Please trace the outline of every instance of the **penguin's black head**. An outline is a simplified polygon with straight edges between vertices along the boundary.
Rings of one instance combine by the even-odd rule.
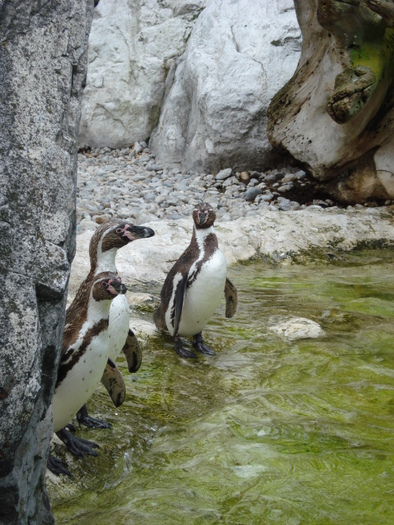
[[[114,299],[117,295],[126,293],[127,289],[126,285],[123,284],[120,277],[118,275],[108,272],[103,272],[97,276],[93,284],[93,297],[96,301],[109,300]]]
[[[195,225],[197,229],[202,229],[211,227],[214,223],[216,216],[215,212],[212,207],[212,206],[207,203],[201,203],[194,209],[193,214],[193,218]]]
[[[121,223],[113,221],[105,223],[96,230],[91,239],[90,244],[90,255],[91,259],[95,257],[99,250],[100,240],[101,242],[101,253],[114,248],[118,249],[137,239],[148,238],[154,236],[154,232],[151,228],[138,226],[134,226],[133,224],[126,222]]]

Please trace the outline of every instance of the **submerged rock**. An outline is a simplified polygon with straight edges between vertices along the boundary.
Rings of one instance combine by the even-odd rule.
[[[319,324],[309,319],[300,317],[280,318],[273,316],[270,320],[271,325],[270,330],[282,338],[292,341],[300,339],[317,338],[324,336],[325,332]]]

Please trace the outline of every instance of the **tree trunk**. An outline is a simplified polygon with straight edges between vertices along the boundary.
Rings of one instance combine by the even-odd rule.
[[[374,0],[295,0],[298,21],[303,35],[303,49],[297,69],[293,77],[273,99],[269,108],[268,137],[275,148],[295,158],[337,198],[345,202],[355,203],[369,200],[394,198],[394,93],[393,84],[394,62],[394,5],[392,1]]]
[[[46,464],[52,432],[51,402],[54,389],[65,315],[66,292],[71,262],[74,255],[76,218],[75,207],[77,160],[77,142],[81,97],[86,74],[88,37],[93,13],[93,0],[0,0],[0,258],[1,307],[0,319],[0,524],[45,524],[54,522],[45,487]]]

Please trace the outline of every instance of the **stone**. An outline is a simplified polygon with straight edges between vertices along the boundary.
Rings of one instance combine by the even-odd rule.
[[[71,262],[75,251],[75,201],[77,166],[77,141],[82,91],[86,76],[88,36],[93,15],[93,2],[85,0],[62,0],[42,2],[3,0],[0,9],[0,32],[2,39],[0,54],[0,150],[2,154],[0,162],[0,281],[2,292],[0,311],[0,343],[1,351],[0,384],[0,521],[2,525],[21,524],[41,525],[54,523],[45,487],[46,465],[53,429],[51,404],[56,378],[65,318],[66,295]]]
[[[319,324],[309,319],[300,317],[279,318],[273,315],[270,319],[270,330],[283,339],[291,341],[310,338],[318,338],[324,336],[325,332]]]
[[[229,178],[232,174],[233,172],[231,168],[228,168],[221,170],[216,174],[215,178],[218,180],[225,180]]]
[[[262,191],[260,188],[252,187],[250,188],[248,188],[244,194],[243,197],[246,201],[255,201],[253,200],[257,197],[256,196],[262,193]]]
[[[89,44],[89,64],[87,82],[82,105],[82,117],[80,131],[80,145],[96,147],[108,146],[112,148],[127,147],[136,142],[146,141],[157,124],[166,84],[176,58],[183,53],[193,25],[200,12],[205,6],[206,0],[168,0],[164,3],[160,0],[138,0],[131,2],[127,0],[100,0],[95,12]]]
[[[134,145],[134,154],[137,155],[141,153],[142,153],[143,149],[144,149],[142,145],[138,142],[135,142]]]
[[[250,176],[248,172],[246,171],[244,171],[239,174],[239,180],[244,183],[248,183],[250,180]]]
[[[301,37],[292,0],[282,0],[275,2],[268,0],[210,0],[196,21],[185,52],[175,63],[167,81],[166,94],[158,125],[151,137],[150,146],[160,163],[181,164],[187,169],[195,169],[201,171],[218,171],[224,166],[232,166],[240,170],[264,168],[273,161],[273,151],[266,135],[266,111],[272,98],[278,90],[292,75],[296,67],[301,48]]]
[[[311,175],[323,183],[322,187],[336,199],[344,203],[356,204],[375,200],[384,201],[394,197],[394,95],[393,89],[394,69],[394,39],[390,37],[393,21],[384,9],[390,4],[389,13],[393,11],[392,4],[383,1],[347,2],[313,0],[309,2],[294,0],[304,40],[303,51],[294,75],[274,97],[268,109],[268,137],[273,146],[280,152],[286,152],[304,166]]]

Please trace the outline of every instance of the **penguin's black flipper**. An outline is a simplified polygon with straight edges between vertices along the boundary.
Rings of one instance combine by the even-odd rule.
[[[122,374],[121,373],[115,363],[109,358],[100,382],[105,386],[115,406],[118,407],[124,402],[126,394],[126,389]]]
[[[174,300],[175,305],[174,328],[174,336],[177,336],[183,308],[185,293],[186,293],[188,276],[187,277],[187,273],[178,283],[176,288]]]
[[[65,428],[55,433],[59,438],[66,446],[71,453],[77,456],[84,457],[86,454],[96,456],[99,454],[93,448],[99,448],[99,446],[95,443],[82,438],[79,438],[75,436],[69,431],[65,429]]]
[[[86,405],[83,405],[77,414],[77,419],[80,424],[85,426],[91,429],[98,429],[111,428],[111,424],[105,421],[94,418],[89,415]]]
[[[233,317],[237,310],[238,298],[237,290],[229,278],[226,278],[224,293],[225,293],[226,306],[225,313],[225,318],[229,318]]]
[[[131,329],[129,329],[128,335],[124,346],[122,350],[126,358],[128,366],[129,372],[133,373],[137,372],[141,365],[142,359],[142,349],[137,338]]]

